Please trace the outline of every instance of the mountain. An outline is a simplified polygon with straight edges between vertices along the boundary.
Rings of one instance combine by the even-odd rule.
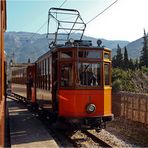
[[[38,57],[45,53],[49,50],[48,45],[48,41],[46,38],[46,34],[42,34],[23,32],[6,32],[5,35],[5,48],[7,55],[9,59],[15,59],[15,62],[27,62],[30,57],[31,61],[31,62],[35,61]],[[116,48],[118,43],[119,44],[121,48],[122,47],[126,46],[127,44],[129,45],[131,44],[127,41],[109,40],[101,39],[102,41],[102,45],[111,49],[112,49],[113,55],[116,53]],[[97,45],[97,39],[92,37],[84,36],[83,39],[86,40],[92,40],[93,45]],[[78,38],[76,37],[80,35],[78,34],[73,34],[74,38]],[[131,47],[130,45],[129,47]]]
[[[6,32],[5,35],[5,49],[7,54],[9,58],[14,58],[15,60],[15,62],[27,62],[28,58],[32,59],[31,60],[31,61],[35,61],[39,56],[43,54],[49,50],[48,47],[48,42],[44,33],[43,35],[33,33],[21,32]]]
[[[128,55],[130,58],[135,59],[140,57],[141,55],[141,51],[143,47],[143,38],[140,38],[130,43],[125,47],[127,47]]]

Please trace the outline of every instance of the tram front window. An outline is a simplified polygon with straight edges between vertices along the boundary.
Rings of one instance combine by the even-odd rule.
[[[99,86],[100,84],[100,80],[101,68],[101,64],[99,63],[94,63],[96,64],[92,63],[79,63],[78,65],[78,69],[79,75],[78,73],[79,81],[79,85],[82,86]]]
[[[72,68],[72,64],[71,63],[69,64],[62,64],[61,67],[61,81],[60,86],[63,87],[68,87],[72,86],[73,82],[73,75]]]

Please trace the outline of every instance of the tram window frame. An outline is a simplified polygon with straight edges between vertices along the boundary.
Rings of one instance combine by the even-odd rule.
[[[44,89],[48,88],[45,86],[47,85],[46,78],[46,59],[44,59]]]
[[[45,80],[46,84],[46,90],[48,90],[48,85],[47,87],[48,83],[48,58],[46,58],[46,74],[45,72],[46,78],[46,82]]]
[[[42,89],[44,89],[44,61],[42,59]]]
[[[111,53],[108,51],[104,51],[104,59],[107,60],[111,60]],[[107,54],[108,57],[106,57]]]
[[[42,70],[41,61],[39,62],[40,68],[40,87],[38,88],[42,88]]]
[[[108,63],[106,62],[104,63],[104,86],[111,86],[111,63]],[[107,71],[108,71],[108,74],[106,75],[106,65],[108,66],[108,70]],[[107,78],[108,80],[106,81],[106,76],[107,76],[108,78]],[[107,82],[107,83],[106,83]]]
[[[50,82],[51,84],[50,77],[50,68],[51,70],[50,65],[51,64],[50,61],[51,60],[49,56],[48,58],[48,66],[49,64],[48,69],[48,82],[46,83],[48,83],[47,87],[48,85],[48,90],[50,90]]]
[[[60,53],[60,59],[69,59],[74,58],[74,51],[73,50],[69,50],[65,49],[67,50],[61,50]],[[66,52],[64,53],[68,52],[66,53],[71,52],[72,56],[70,57],[66,57],[62,56],[62,53]]]
[[[41,63],[39,61],[37,64],[37,69],[38,67],[37,72],[38,76],[37,77],[38,84],[38,88],[41,88]]]
[[[38,61],[37,65],[38,69],[37,70],[38,75],[37,78],[38,84],[38,88],[40,88],[40,63]]]
[[[63,89],[73,88],[74,86],[74,62],[69,62],[67,63],[63,62],[61,63],[60,64],[60,68],[59,69],[60,73],[59,77],[60,75],[59,80],[59,87]],[[71,65],[71,81],[70,79],[71,83],[70,81],[71,84],[66,86],[66,82],[65,85],[61,85],[62,80],[62,65],[64,68],[64,64],[66,66],[67,65]],[[67,70],[68,72],[70,71],[68,70]],[[63,79],[64,80],[64,77]],[[63,82],[64,82],[64,81],[63,81]]]
[[[97,89],[101,87],[102,87],[102,69],[103,65],[101,61],[99,63],[98,61],[96,62],[92,61],[94,62],[90,62],[88,63],[88,61],[79,61],[78,65],[76,66],[78,67],[77,70],[77,80],[78,84],[77,82],[77,87],[82,88],[87,88],[92,89],[97,88]],[[96,79],[95,85],[94,83],[93,85],[93,81],[89,84],[91,85],[83,84],[79,84],[82,83],[80,79],[81,79],[80,76],[80,71],[79,73],[80,68],[79,70],[79,64],[81,64],[83,63],[87,64],[85,63],[89,64],[96,64],[100,66],[98,67],[97,65],[97,68],[99,68],[99,74],[98,72],[95,76]],[[91,69],[93,72],[95,70],[92,66]],[[96,76],[97,75],[99,75],[99,77]],[[99,83],[97,83],[98,80]]]
[[[80,49],[79,51],[78,49],[77,56],[78,58],[83,59],[88,59],[97,60],[95,59],[99,60],[97,59],[102,59],[102,51],[101,50],[93,49],[89,50],[91,49],[87,50],[89,49]],[[80,52],[90,52],[99,53],[99,57],[83,57],[79,56]],[[94,55],[96,55],[95,53]]]

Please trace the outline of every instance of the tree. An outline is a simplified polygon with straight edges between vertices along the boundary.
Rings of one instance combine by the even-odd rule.
[[[134,70],[135,68],[132,58],[131,60],[130,58],[129,62],[128,66],[129,64],[129,69],[130,69]]]
[[[134,65],[135,69],[139,69],[139,61],[140,60],[136,59]]]
[[[112,65],[115,69],[117,66],[116,55],[114,55],[112,59]]]
[[[126,46],[124,49],[124,55],[123,64],[124,62],[123,67],[124,69],[128,69],[129,68],[128,64],[129,66],[128,54]]]
[[[116,54],[117,67],[122,68],[123,68],[123,56],[121,50],[121,48],[118,43],[117,48],[117,56]]]
[[[144,66],[148,67],[148,33],[147,35],[145,30],[144,29],[144,34],[143,38],[144,42],[143,41],[144,45],[142,49],[141,54],[142,54],[140,58],[140,66]]]
[[[116,55],[113,56],[112,60],[112,64],[114,68],[123,68],[123,56],[121,52],[121,49],[118,43],[117,48]]]

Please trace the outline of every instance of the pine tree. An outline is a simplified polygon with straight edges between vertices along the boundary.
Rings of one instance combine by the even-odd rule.
[[[129,65],[128,54],[126,46],[124,49],[124,56],[123,63],[124,63],[123,67],[124,69],[128,69],[129,67]]]
[[[116,54],[115,56],[113,56],[112,61],[112,65],[115,69],[117,66],[116,56]]]
[[[145,30],[144,29],[144,34],[143,38],[144,42],[143,41],[144,45],[142,49],[141,54],[142,54],[140,58],[140,66],[144,66],[148,67],[148,35],[147,35]]]
[[[117,56],[116,54],[117,67],[122,68],[123,68],[123,56],[121,50],[121,48],[118,43],[117,48]]]
[[[137,59],[136,58],[135,63],[134,65],[135,69],[139,69],[139,60]]]
[[[130,59],[129,62],[129,68],[133,70],[135,69],[135,67],[132,59]]]

